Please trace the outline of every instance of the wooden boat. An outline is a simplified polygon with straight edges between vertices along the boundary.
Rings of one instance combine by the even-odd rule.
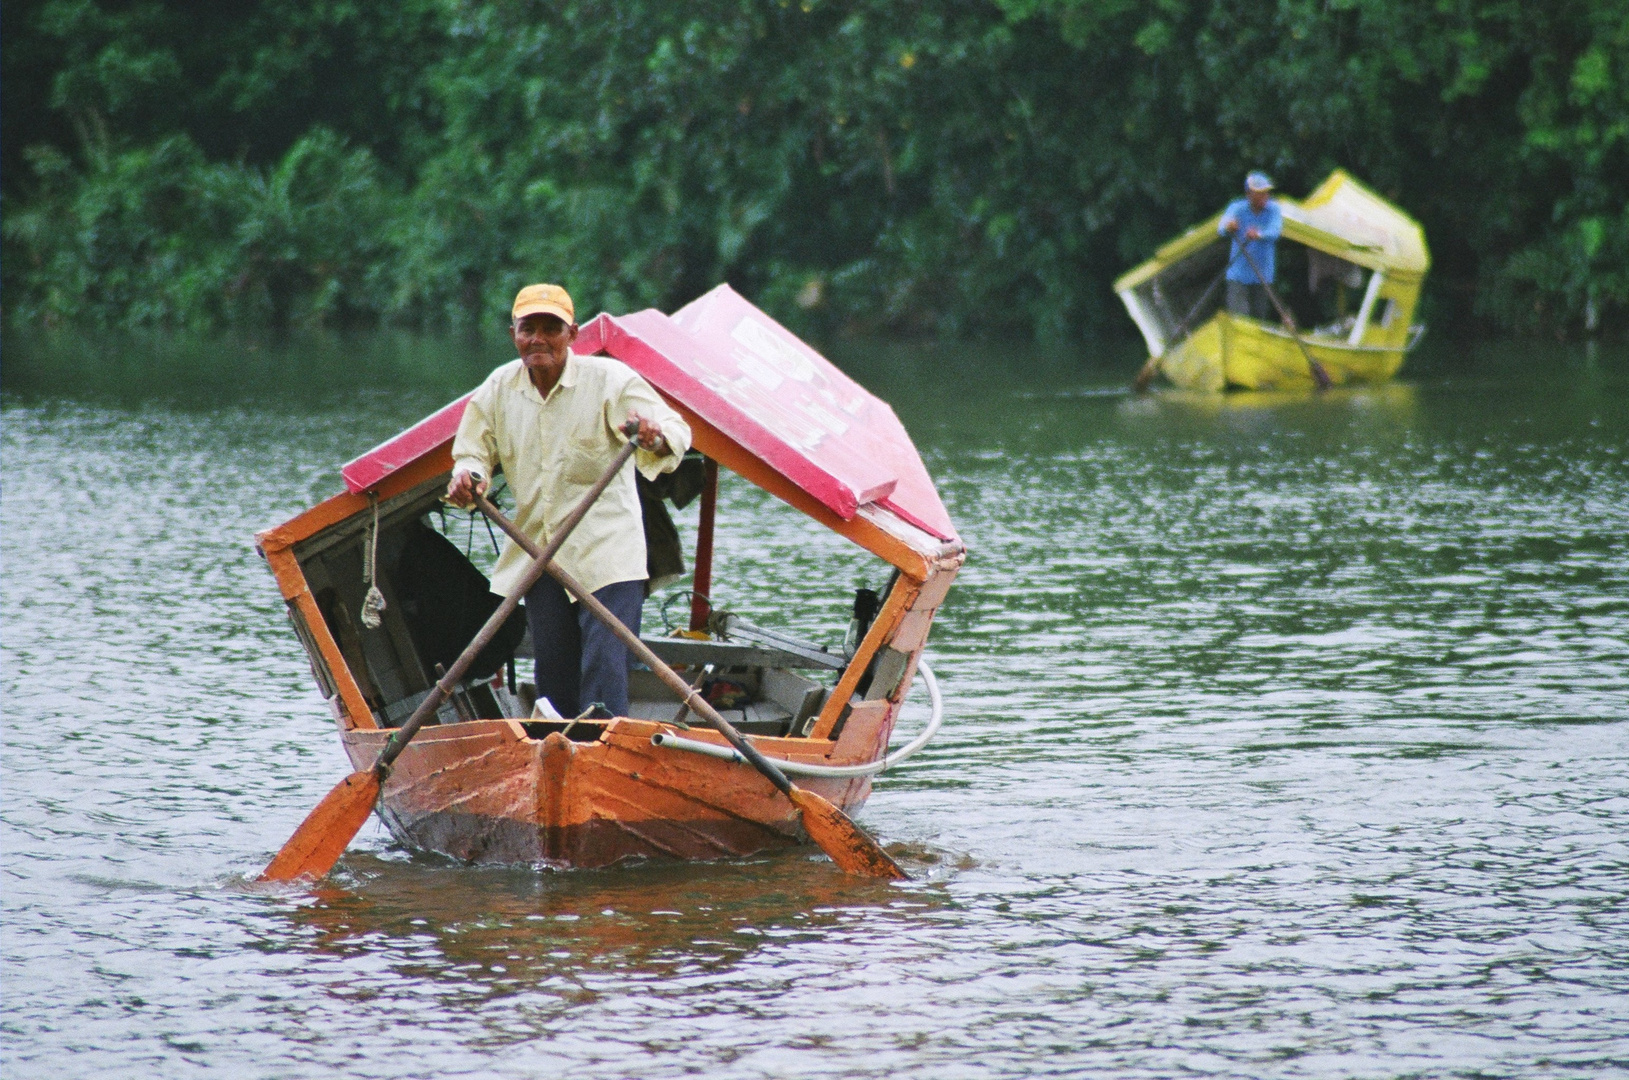
[[[1339,169],[1302,202],[1279,196],[1284,222],[1275,287],[1295,315],[1306,349],[1325,368],[1334,384],[1383,381],[1394,376],[1424,329],[1412,322],[1430,259],[1419,223]],[[1116,280],[1114,287],[1146,341],[1151,360],[1176,386],[1194,390],[1311,388],[1315,383],[1305,358],[1291,334],[1278,323],[1255,320],[1225,311],[1225,290],[1214,285],[1228,261],[1232,242],[1218,234],[1221,213],[1160,248],[1153,258]]]
[[[939,721],[937,690],[920,658],[933,620],[966,554],[921,460],[891,409],[725,285],[670,316],[652,309],[626,316],[600,315],[584,327],[573,350],[610,355],[644,376],[690,423],[704,476],[689,627],[678,636],[645,636],[647,645],[683,674],[711,671],[736,698],[726,714],[796,781],[852,813],[867,800],[873,774],[902,756],[885,755],[902,705],[919,670],[936,706],[928,737]],[[630,716],[571,722],[534,717],[512,659],[472,678],[404,750],[384,784],[376,811],[399,843],[471,862],[601,866],[634,856],[714,860],[805,841],[795,808],[709,729],[676,727],[677,698],[648,671],[632,672]],[[347,490],[257,537],[354,768],[365,769],[433,684],[437,643],[466,600],[483,620],[496,604],[478,571],[460,564],[427,581],[424,558],[408,559],[409,543],[445,553],[446,541],[425,540],[439,503],[451,470],[450,447],[466,397],[342,467]],[[853,649],[836,651],[709,609],[718,470],[722,465],[890,564],[895,573],[883,593],[857,596]],[[375,629],[358,619],[367,587],[364,562],[374,552],[373,580],[387,601]],[[476,573],[478,595],[445,599],[446,582]]]

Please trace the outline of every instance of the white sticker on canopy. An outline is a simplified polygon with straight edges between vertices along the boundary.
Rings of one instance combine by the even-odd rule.
[[[814,402],[805,401],[800,403],[799,407],[803,413],[820,423],[834,435],[841,436],[848,430],[849,425],[844,421]]]
[[[738,322],[731,332],[731,337],[785,377],[801,382],[812,382],[816,374],[814,364],[793,346],[779,337],[772,329],[747,314]]]
[[[732,349],[732,357],[741,371],[767,390],[774,391],[784,382],[783,376],[776,371],[752,351],[742,348]]]
[[[790,446],[809,451],[818,446],[827,435],[826,428],[792,412],[773,399],[765,397],[752,380],[743,378],[735,381],[708,380],[710,387],[724,399],[764,428]]]

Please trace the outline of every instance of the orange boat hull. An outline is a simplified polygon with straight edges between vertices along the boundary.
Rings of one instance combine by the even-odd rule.
[[[750,766],[651,743],[659,724],[623,719],[610,722],[595,742],[575,742],[557,733],[532,739],[516,721],[486,720],[427,728],[404,751],[383,788],[377,811],[398,842],[474,864],[525,864],[599,868],[634,856],[705,860],[735,857],[807,842],[795,807]],[[880,755],[897,716],[899,704],[881,699],[855,708],[838,741],[764,738],[754,741],[773,758],[833,765],[864,763]],[[871,793],[869,777],[798,781],[852,814]],[[357,769],[370,766],[389,731],[357,728],[343,733],[345,748]],[[722,739],[698,730],[688,736],[723,745]]]

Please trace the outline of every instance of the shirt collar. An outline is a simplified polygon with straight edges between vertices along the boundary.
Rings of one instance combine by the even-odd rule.
[[[569,352],[560,377],[548,396],[550,397],[563,388],[573,387],[576,383],[578,364],[575,353]],[[540,404],[546,404],[548,399],[541,395],[531,380],[523,361],[517,370],[517,378],[520,384],[521,392]]]

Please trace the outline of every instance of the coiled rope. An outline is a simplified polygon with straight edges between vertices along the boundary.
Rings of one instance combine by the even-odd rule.
[[[370,490],[368,497],[372,512],[372,521],[369,540],[364,550],[364,580],[368,587],[360,612],[360,620],[368,629],[378,629],[382,624],[382,613],[386,608],[386,600],[376,583],[376,567],[380,509],[377,493]]]

